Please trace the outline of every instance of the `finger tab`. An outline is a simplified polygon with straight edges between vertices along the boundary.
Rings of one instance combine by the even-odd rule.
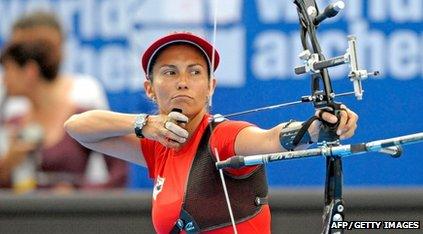
[[[174,112],[170,112],[168,115],[171,119],[179,123],[187,123],[188,121],[188,117],[182,114],[183,113]]]

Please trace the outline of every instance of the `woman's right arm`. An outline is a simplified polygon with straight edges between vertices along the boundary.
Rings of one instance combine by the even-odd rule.
[[[134,163],[141,165],[145,165],[145,161],[140,146],[140,140],[135,136],[133,124],[137,115],[133,114],[125,114],[101,110],[92,110],[80,114],[76,114],[70,117],[64,124],[65,130],[82,145],[90,149]]]

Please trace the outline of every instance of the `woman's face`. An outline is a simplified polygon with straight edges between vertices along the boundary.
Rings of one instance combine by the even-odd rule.
[[[188,45],[173,45],[165,49],[161,53],[154,64],[153,71],[153,82],[146,81],[145,88],[147,93],[150,98],[155,98],[161,114],[168,114],[174,108],[182,109],[183,113],[191,118],[200,113],[207,111],[207,105],[210,94],[215,85],[215,80],[212,81],[212,87],[210,87],[208,76],[207,62],[199,50],[192,46]]]

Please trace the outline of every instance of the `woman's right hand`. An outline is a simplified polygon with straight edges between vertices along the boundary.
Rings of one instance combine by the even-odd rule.
[[[185,125],[188,121],[188,117],[176,111],[172,111],[167,115],[150,115],[147,120],[147,124],[143,127],[142,132],[145,137],[159,142],[163,145],[169,148],[176,148],[180,147],[184,143],[185,143],[189,135],[188,131],[184,129]]]

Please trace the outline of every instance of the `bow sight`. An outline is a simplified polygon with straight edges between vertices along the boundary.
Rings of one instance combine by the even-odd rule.
[[[348,48],[345,54],[340,56],[320,61],[319,60],[319,55],[316,53],[312,54],[308,49],[306,49],[300,53],[299,58],[304,61],[304,65],[294,68],[295,74],[300,75],[306,73],[310,73],[315,74],[319,73],[321,69],[323,69],[349,63],[350,65],[350,71],[348,76],[353,83],[354,87],[354,93],[357,100],[362,100],[363,92],[361,81],[371,75],[375,76],[379,75],[379,71],[370,72],[370,73],[366,70],[360,70],[358,67],[358,60],[356,50],[356,46],[357,42],[356,37],[349,35],[348,38]],[[316,90],[314,100],[326,100],[323,93]],[[319,107],[324,105],[320,103],[315,107]],[[332,93],[331,95],[333,98],[334,96]]]

